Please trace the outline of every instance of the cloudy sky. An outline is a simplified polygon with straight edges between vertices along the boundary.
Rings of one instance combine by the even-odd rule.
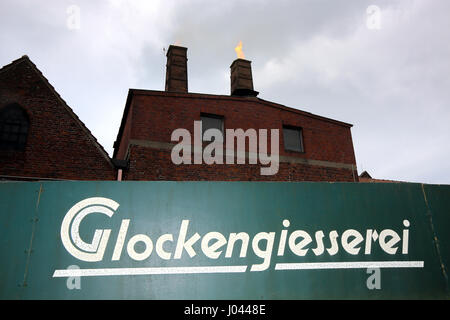
[[[233,1],[110,0],[98,1],[57,0],[51,1],[1,0],[0,5],[0,66],[27,54],[110,154],[118,131],[129,88],[164,90],[165,62],[164,48],[176,43],[188,47],[188,65],[189,91],[198,93],[229,94],[229,66],[236,57],[234,47],[242,40],[245,57],[252,61],[254,84],[260,98],[353,124],[352,134],[359,173],[366,170],[375,178],[431,183],[450,183],[450,0],[373,0]]]

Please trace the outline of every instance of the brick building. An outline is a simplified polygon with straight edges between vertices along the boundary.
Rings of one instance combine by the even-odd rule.
[[[27,56],[23,56],[0,69],[0,179],[17,180],[67,179],[72,180],[110,180],[115,179],[116,171],[110,158],[103,148]]]
[[[7,146],[10,142],[4,141],[0,150],[0,177],[28,177],[58,179],[125,180],[169,180],[270,181],[358,181],[350,124],[326,118],[258,98],[253,86],[251,67],[251,62],[243,59],[236,59],[231,66],[231,95],[215,95],[188,92],[187,59],[187,49],[179,46],[170,46],[167,53],[166,86],[164,91],[130,89],[128,94],[120,127],[114,147],[113,160],[108,156],[89,131],[55,91],[30,60],[25,56],[0,69],[0,127],[0,131],[5,132],[1,113],[14,105],[20,109],[28,123],[27,142],[16,141],[16,147]],[[224,152],[228,141],[225,133],[230,129],[241,129],[245,132],[278,129],[279,168],[274,175],[261,175],[261,168],[268,166],[261,163],[251,163],[252,151],[248,139],[244,151],[244,164],[180,164],[176,164],[171,160],[172,149],[178,142],[171,139],[175,129],[183,128],[195,134],[195,120],[203,126],[203,131],[213,127],[224,134]],[[273,140],[269,139],[267,149],[271,150]],[[200,141],[202,147],[207,147],[210,142]],[[191,150],[197,150],[193,142]]]
[[[258,92],[254,91],[250,60],[236,59],[231,66],[231,95],[216,95],[192,93],[188,92],[187,61],[187,48],[170,46],[167,53],[166,86],[165,91],[141,90],[130,89],[128,95],[120,128],[114,147],[114,158],[125,160],[128,164],[123,178],[133,180],[262,180],[285,181],[358,181],[350,124],[330,119],[257,98]],[[171,141],[171,133],[178,128],[186,128],[190,133],[194,132],[194,121],[200,121],[208,127],[215,127],[223,132],[225,128],[238,129],[278,129],[280,133],[279,148],[280,158],[279,169],[276,175],[260,175],[260,164],[222,164],[185,164],[175,165],[171,160],[171,151],[176,142]]]

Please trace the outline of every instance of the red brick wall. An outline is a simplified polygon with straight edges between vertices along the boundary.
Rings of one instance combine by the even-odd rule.
[[[21,59],[25,61],[19,61],[10,66],[4,68],[0,73],[0,108],[10,103],[16,102],[22,106],[28,114],[30,121],[27,143],[24,151],[0,151],[0,178],[7,176],[14,176],[59,179],[90,180],[110,180],[115,178],[115,170],[110,162],[95,144],[89,136],[82,124],[74,118],[32,64],[25,58]]]
[[[172,163],[169,150],[160,150],[139,146],[132,146],[130,154],[130,166],[128,171],[124,175],[124,180],[170,180],[181,181],[185,180],[202,181],[297,181],[343,181],[350,182],[359,181],[356,170],[352,173],[350,169],[333,168],[293,163],[280,162],[278,174],[274,175],[268,175],[264,176],[260,174],[260,169],[261,165],[241,165],[235,164],[231,165],[227,164],[218,165],[194,164],[188,165],[184,164],[176,165]]]
[[[231,129],[280,129],[280,155],[313,160],[327,161],[337,163],[355,165],[355,170],[332,168],[281,162],[278,174],[273,176],[260,176],[259,165],[173,165],[170,156],[170,151],[153,149],[141,146],[131,147],[130,168],[124,175],[125,179],[136,180],[234,180],[319,181],[357,181],[356,164],[351,136],[350,126],[304,113],[293,112],[287,108],[253,98],[244,98],[190,94],[170,94],[163,92],[141,91],[134,94],[131,103],[132,109],[129,114],[133,117],[131,131],[122,137],[122,142],[119,150],[124,150],[123,145],[128,145],[128,139],[144,140],[171,143],[170,137],[173,130],[177,128],[184,128],[190,131],[193,137],[193,120],[200,120],[200,112],[210,113],[224,116],[224,127]],[[282,132],[282,124],[303,127],[304,153],[285,151]]]

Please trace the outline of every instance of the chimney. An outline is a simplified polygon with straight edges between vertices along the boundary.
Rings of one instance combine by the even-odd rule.
[[[230,67],[231,71],[231,96],[251,96],[256,97],[259,92],[253,90],[253,84],[251,66],[251,61],[239,58],[234,61]]]
[[[166,76],[165,91],[175,92],[186,93],[188,92],[187,69],[187,48],[178,46],[170,45],[167,52]]]

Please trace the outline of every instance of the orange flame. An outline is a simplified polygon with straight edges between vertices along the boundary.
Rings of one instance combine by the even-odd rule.
[[[242,51],[242,42],[241,40],[236,48],[235,46],[235,50],[238,58],[243,59],[245,59],[245,55],[244,54]]]

